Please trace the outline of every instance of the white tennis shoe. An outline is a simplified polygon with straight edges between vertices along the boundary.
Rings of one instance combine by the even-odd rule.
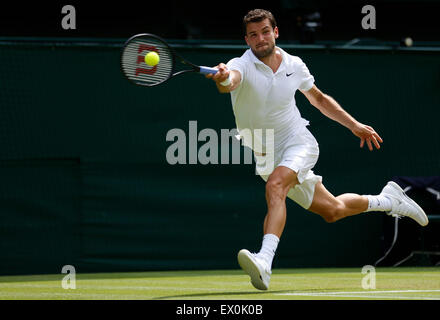
[[[409,217],[413,219],[422,226],[426,226],[429,222],[427,217],[424,211],[415,201],[408,197],[399,185],[393,181],[389,181],[380,194],[389,198],[392,202],[392,210],[386,213],[394,217],[399,217],[404,216]]]
[[[269,287],[271,272],[266,262],[256,257],[256,255],[252,253],[245,249],[241,249],[238,254],[238,262],[241,268],[250,276],[252,285],[257,289],[262,290],[267,290]]]

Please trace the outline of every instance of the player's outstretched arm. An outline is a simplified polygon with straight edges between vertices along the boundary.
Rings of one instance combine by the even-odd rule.
[[[225,64],[221,63],[215,67],[219,70],[216,74],[212,75],[213,74],[207,74],[206,77],[215,81],[217,87],[220,93],[228,93],[232,91],[237,88],[241,81],[241,75],[239,71],[233,70],[232,71],[228,70]]]
[[[366,142],[369,149],[371,152],[373,149],[373,145],[378,149],[380,149],[380,145],[383,141],[373,128],[367,125],[362,124],[355,119],[347,112],[331,97],[323,93],[314,85],[309,91],[301,91],[306,97],[310,103],[323,113],[327,117],[337,122],[351,130],[353,134],[361,139],[360,146],[362,148]]]

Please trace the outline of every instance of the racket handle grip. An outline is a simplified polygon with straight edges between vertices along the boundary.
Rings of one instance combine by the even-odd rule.
[[[218,69],[204,66],[200,66],[200,68],[199,72],[205,74],[216,74],[218,71]]]

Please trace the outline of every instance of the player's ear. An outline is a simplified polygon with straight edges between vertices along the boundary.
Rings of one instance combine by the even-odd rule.
[[[246,42],[249,47],[250,45],[248,39],[248,37],[246,36],[244,37]]]
[[[278,27],[275,27],[274,30],[274,36],[276,40],[279,36],[279,34]]]

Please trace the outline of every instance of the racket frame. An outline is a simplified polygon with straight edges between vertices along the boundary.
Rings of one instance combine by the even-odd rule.
[[[162,38],[156,35],[148,33],[143,33],[134,35],[127,40],[124,44],[121,51],[120,60],[121,71],[130,82],[136,85],[140,85],[149,87],[154,86],[165,83],[166,81],[175,76],[190,72],[196,72],[205,74],[210,73],[214,74],[215,68],[204,67],[196,65],[192,63],[185,59],[181,56]],[[129,43],[133,41],[138,38],[142,38],[143,37],[150,37],[155,39],[161,42],[168,49],[171,54],[172,58],[172,64],[171,71],[168,77],[162,81],[152,84],[148,84],[140,81],[136,81],[128,77],[124,70],[123,65],[123,58],[125,50]],[[175,72],[176,60],[179,59],[181,63],[191,67],[191,69],[182,70]]]

